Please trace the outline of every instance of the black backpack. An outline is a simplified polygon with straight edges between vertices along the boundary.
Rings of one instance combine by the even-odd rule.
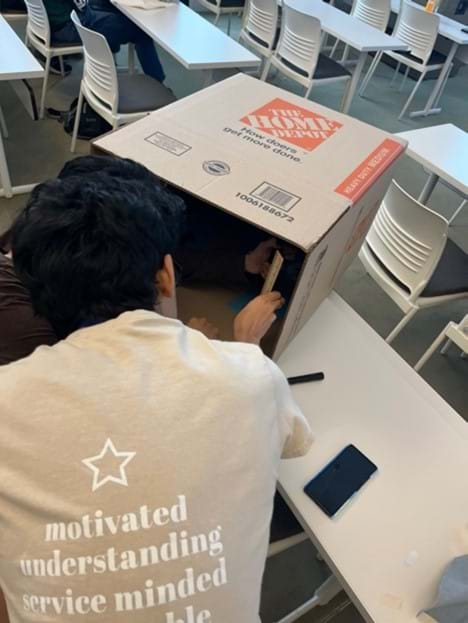
[[[97,137],[111,130],[112,126],[90,107],[84,99],[80,118],[78,132],[78,138],[84,140],[89,140]],[[72,103],[69,110],[63,114],[62,118],[65,130],[70,136],[73,132],[77,111],[78,97]]]

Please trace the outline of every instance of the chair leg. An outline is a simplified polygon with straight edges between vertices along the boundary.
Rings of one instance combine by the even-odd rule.
[[[338,46],[340,42],[337,38],[334,44],[330,53],[330,58],[334,58],[333,57],[337,50]]]
[[[456,210],[455,212],[449,220],[448,222],[449,226],[456,218],[466,205],[468,205],[468,200],[464,200]]]
[[[229,12],[228,16],[227,33],[228,36],[230,36],[231,30],[231,15]]]
[[[438,349],[445,339],[447,329],[449,325],[439,334],[439,335],[419,360],[414,367],[415,370],[418,371],[421,369],[434,353]],[[444,347],[444,350],[450,343],[449,339],[447,343]]]
[[[221,14],[222,13],[217,13],[215,19],[213,23],[215,24],[213,25],[217,25],[219,21]]]
[[[426,72],[423,72],[417,82],[411,93],[399,115],[398,119],[401,120],[405,114],[415,95],[421,84]]]
[[[441,349],[440,353],[443,355],[445,355],[447,354],[452,342],[449,338],[446,342]]]
[[[413,308],[408,312],[391,332],[386,339],[386,343],[391,343],[395,338],[408,323],[413,317],[418,310],[418,308]]]
[[[0,130],[1,136],[2,134],[4,138],[8,138],[9,134],[8,135],[8,130],[3,112],[3,111],[0,105]]]
[[[309,611],[318,606],[322,606],[327,604],[337,595],[342,591],[342,588],[335,576],[331,575],[316,590],[313,597],[276,623],[292,623],[296,621]]]
[[[271,59],[268,59],[265,63],[260,79],[262,81],[266,81],[266,80],[268,76],[271,65]]]
[[[370,66],[359,91],[359,96],[363,96],[364,92],[373,76],[381,59],[383,54],[382,52],[378,52],[375,56]]]
[[[393,87],[395,83],[401,64],[402,63],[398,62],[395,69],[391,82],[390,81],[390,86]]]
[[[77,107],[75,120],[72,137],[71,148],[71,153],[75,153],[77,137],[78,133],[80,118],[83,105],[83,93],[80,87],[80,90]]]
[[[350,46],[346,45],[345,46],[342,57],[340,62],[343,64],[347,61],[349,54],[349,47]]]
[[[46,60],[45,71],[45,75],[44,75],[42,91],[40,105],[39,118],[42,119],[44,118],[45,102],[49,76],[51,60],[51,56],[47,56]]]
[[[313,85],[313,80],[311,80],[308,87],[307,88],[304,96],[306,100],[307,99],[308,99],[310,95]]]
[[[59,61],[61,76],[64,77],[65,75],[65,70],[64,65],[63,56],[59,56]]]
[[[135,51],[134,44],[129,42],[128,47],[128,70],[129,74],[134,74],[135,72]]]
[[[410,69],[408,65],[404,74],[404,75],[401,83],[399,88],[399,92],[402,92],[406,83],[407,77],[408,77],[409,69]]]

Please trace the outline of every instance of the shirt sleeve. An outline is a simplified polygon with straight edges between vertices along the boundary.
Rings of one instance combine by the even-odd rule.
[[[290,387],[284,375],[275,363],[266,357],[267,363],[273,382],[278,413],[280,431],[283,437],[284,443],[282,453],[282,458],[293,458],[305,455],[309,450],[314,439],[309,425],[303,414],[294,400],[291,393]]]

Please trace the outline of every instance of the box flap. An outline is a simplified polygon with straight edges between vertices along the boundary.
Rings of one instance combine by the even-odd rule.
[[[239,74],[149,115],[143,119],[95,141],[96,148],[138,161],[169,182],[298,246],[306,251],[310,250],[346,211],[373,183],[404,150],[404,142],[376,128],[242,74]]]

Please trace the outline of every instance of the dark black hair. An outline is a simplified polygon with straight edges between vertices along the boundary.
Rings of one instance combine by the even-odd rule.
[[[146,167],[134,161],[127,159],[104,155],[89,155],[78,157],[67,162],[62,168],[57,177],[63,179],[75,176],[85,176],[93,174],[105,173],[112,176],[121,179],[136,180],[161,186],[166,184]]]
[[[12,229],[12,246],[15,268],[19,277],[30,292],[33,304],[37,313],[47,318],[59,336],[64,337],[84,324],[108,320],[126,311],[138,309],[153,310],[157,297],[155,274],[161,268],[165,254],[173,254],[177,246],[184,209],[184,201],[154,183],[152,174],[147,175],[143,166],[134,163],[114,161],[116,165],[127,171],[135,165],[139,171],[139,178],[123,175],[116,177],[95,169],[93,174],[73,175],[42,184],[35,188],[25,209],[16,220]]]

